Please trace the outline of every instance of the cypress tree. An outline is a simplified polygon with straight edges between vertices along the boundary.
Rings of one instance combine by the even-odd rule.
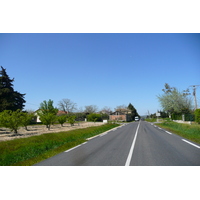
[[[132,110],[131,111],[131,117],[133,121],[137,115],[138,117],[139,115],[137,112],[137,111],[134,106],[130,103],[129,102],[128,109]]]
[[[13,86],[14,78],[12,79],[7,75],[6,70],[1,65],[0,78],[0,112],[4,111],[5,110],[10,110],[15,111],[18,109],[22,110],[26,101],[24,99],[25,94],[22,94],[16,91],[14,91]]]

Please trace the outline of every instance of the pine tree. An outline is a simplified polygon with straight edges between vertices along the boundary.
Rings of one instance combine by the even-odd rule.
[[[22,110],[26,101],[24,99],[25,94],[22,94],[16,91],[14,91],[13,86],[14,79],[10,79],[10,78],[7,74],[5,69],[1,66],[0,77],[0,112],[1,112],[5,110],[10,110],[15,111],[18,109]]]

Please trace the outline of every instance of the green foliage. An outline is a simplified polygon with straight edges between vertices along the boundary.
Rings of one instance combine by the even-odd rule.
[[[195,112],[195,120],[199,125],[200,123],[200,109],[196,109]]]
[[[66,121],[67,120],[67,116],[65,115],[60,115],[62,116],[58,116],[57,119],[58,121],[61,125],[62,127],[63,125]]]
[[[136,115],[137,116],[140,117],[137,111],[134,106],[130,103],[129,102],[128,109],[132,110],[131,111],[131,120],[135,120]]]
[[[101,114],[92,113],[88,115],[87,116],[87,120],[90,121],[94,122],[99,121],[99,122],[103,120],[102,119]]]
[[[72,127],[74,125],[76,117],[75,115],[69,115],[67,118],[67,120],[71,125]]]
[[[21,115],[21,124],[26,128],[24,129],[28,130],[27,127],[31,122],[34,117],[34,115],[35,114],[31,113],[22,112]]]
[[[40,108],[39,113],[46,114],[47,113],[51,113],[56,115],[58,111],[58,109],[53,106],[53,100],[49,99],[48,102],[45,100],[40,104]]]
[[[10,110],[15,111],[18,109],[22,110],[26,101],[24,99],[25,94],[22,94],[16,91],[14,91],[13,86],[14,79],[11,80],[7,74],[5,69],[1,66],[0,77],[0,112],[1,112],[5,110]]]
[[[156,122],[158,120],[155,118],[146,118],[145,121],[152,122]]]
[[[8,141],[0,142],[0,166],[22,165],[23,166],[28,165],[32,165],[57,154],[73,147],[84,142],[88,138],[96,135],[118,126],[120,126],[116,124],[107,124],[100,126],[96,127],[92,127],[64,132],[56,133],[52,133],[35,136]]]
[[[18,130],[22,124],[22,113],[20,109],[19,109],[15,111],[8,110],[4,110],[0,115],[0,119],[1,123],[2,126],[8,128],[9,128],[12,132],[13,130],[16,135]]]
[[[53,106],[53,101],[49,99],[48,103],[46,100],[44,101],[40,104],[40,108],[37,113],[39,115],[41,122],[47,126],[48,130],[50,130],[50,125],[54,123],[56,120],[56,115],[58,111],[58,109]]]
[[[45,125],[47,125],[45,126],[49,129],[47,130],[50,130],[50,126],[56,121],[56,115],[52,113],[46,113],[44,114],[39,114],[41,122]]]
[[[161,90],[165,93],[162,95],[157,96],[158,99],[161,105],[164,110],[170,113],[177,113],[175,114],[184,113],[190,113],[191,111],[192,103],[191,105],[191,100],[188,96],[189,94],[184,91],[183,92],[179,92],[175,87],[171,87],[167,84],[165,84],[165,89]]]
[[[84,113],[74,113],[73,115],[77,116],[76,117],[76,121],[84,121],[86,117],[86,114]]]

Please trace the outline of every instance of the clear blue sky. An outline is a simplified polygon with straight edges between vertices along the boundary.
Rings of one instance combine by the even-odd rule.
[[[0,65],[5,67],[10,78],[15,78],[14,89],[22,93],[26,93],[25,100],[27,101],[25,109],[37,110],[43,100],[53,99],[55,107],[62,98],[70,99],[77,104],[78,108],[90,105],[97,105],[99,109],[107,106],[114,110],[116,106],[132,103],[140,115],[147,114],[148,109],[150,113],[155,113],[157,109],[161,109],[156,96],[162,93],[165,82],[181,90],[187,89],[191,85],[200,85],[200,34],[124,34],[111,33],[101,34],[49,34],[11,34],[0,34]],[[200,86],[197,90],[197,98],[200,107]]]

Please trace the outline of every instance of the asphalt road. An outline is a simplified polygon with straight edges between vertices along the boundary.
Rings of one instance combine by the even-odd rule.
[[[86,142],[37,164],[34,166],[196,166],[200,166],[200,145],[180,137],[164,130],[148,122],[141,121],[125,124],[120,127],[102,134],[89,140]]]

